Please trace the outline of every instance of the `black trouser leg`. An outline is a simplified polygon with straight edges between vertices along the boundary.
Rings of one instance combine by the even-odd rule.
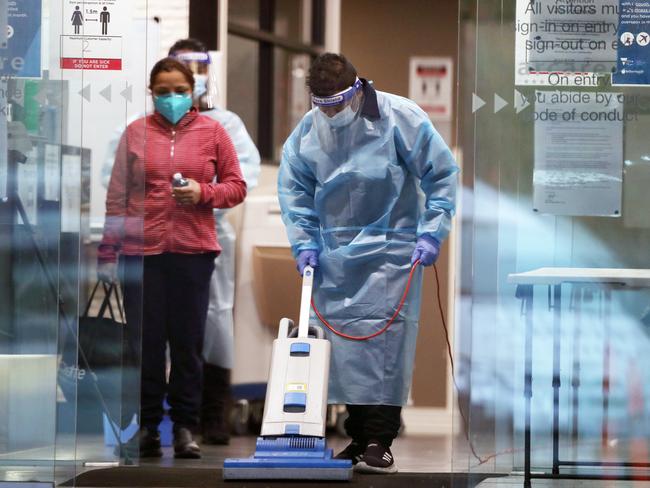
[[[231,370],[207,363],[204,363],[203,370],[204,375],[203,379],[202,400],[201,419],[203,438],[203,443],[223,444],[227,444],[229,440],[229,426],[228,417],[231,399]]]
[[[165,325],[166,319],[165,309],[159,305],[167,301],[165,288],[164,255],[154,256],[123,256],[125,308],[130,348],[140,352],[140,383],[139,388],[131,386],[134,391],[140,391],[140,408],[141,414],[140,425],[155,431],[163,416],[162,403],[166,389],[165,370],[166,329]],[[137,369],[137,362],[131,365],[128,369]]]
[[[225,410],[230,398],[231,374],[231,370],[207,363],[204,363],[203,370],[203,391],[201,419],[203,424],[209,424],[214,423],[222,425],[225,421]]]
[[[166,325],[169,319],[163,306],[169,299],[166,283],[168,276],[166,268],[166,255],[147,256],[144,258],[143,301],[142,358],[142,381],[141,404],[142,425],[151,429],[156,430],[163,417],[163,402],[166,390],[166,344],[168,339]]]
[[[361,445],[365,445],[368,440],[364,432],[364,421],[365,423],[364,411],[365,405],[353,405],[347,404],[346,407],[348,413],[348,417],[343,424],[347,434],[351,437],[353,441]]]
[[[401,406],[379,405],[347,405],[349,416],[345,423],[346,432],[356,441],[362,444],[372,440],[376,440],[386,447],[390,447],[393,441],[398,435],[401,423]]]
[[[201,404],[202,372],[203,367],[202,352],[206,317],[208,308],[210,279],[214,266],[215,253],[207,253],[194,255],[168,254],[169,264],[167,280],[168,301],[166,302],[168,317],[167,321],[171,360],[168,401],[171,407],[171,417],[176,426],[194,427],[198,425]]]
[[[366,419],[364,428],[366,435],[369,440],[374,439],[380,442],[383,446],[390,447],[393,441],[398,435],[401,423],[401,406],[379,405],[372,405],[367,407],[366,414]]]

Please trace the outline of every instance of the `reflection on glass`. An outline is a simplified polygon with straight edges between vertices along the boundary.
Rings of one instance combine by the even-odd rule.
[[[238,115],[244,123],[254,142],[257,142],[258,118],[258,89],[259,55],[258,43],[235,36],[231,34],[228,39],[228,66],[228,109]]]
[[[305,86],[310,62],[309,55],[297,55],[280,48],[274,49],[275,62],[274,67],[275,71],[274,88],[275,92],[274,115],[274,154],[277,161],[281,159],[282,146],[292,131],[305,114],[311,108],[308,90]]]
[[[0,205],[0,481],[24,481],[62,482],[73,477],[82,462],[120,462],[120,454],[107,442],[111,429],[106,427],[106,418],[117,419],[117,430],[122,409],[122,335],[125,325],[118,312],[122,304],[114,295],[110,309],[101,306],[108,291],[99,285],[92,301],[90,294],[96,282],[95,263],[96,244],[91,233],[91,198],[102,192],[98,175],[111,131],[124,124],[129,111],[142,111],[145,86],[124,91],[139,76],[146,54],[144,41],[130,53],[138,62],[129,63],[132,71],[100,73],[73,68],[60,69],[60,52],[44,56],[32,47],[26,53],[19,36],[9,36],[6,54],[28,57],[29,73],[7,72],[7,63],[0,70]],[[26,0],[0,16],[0,22],[14,23],[34,34],[35,43],[45,49],[60,45],[55,21],[36,13],[41,7],[52,16],[57,2]],[[57,38],[57,44],[45,38],[47,34]],[[92,217],[103,221],[103,211]],[[19,8],[26,8],[27,16],[20,15]]]
[[[461,2],[461,52],[466,53],[460,72],[462,98],[471,101],[473,92],[485,97],[514,93],[513,109],[497,113],[489,107],[462,113],[460,129],[465,158],[459,300],[456,338],[461,405],[468,416],[469,437],[480,461],[473,455],[461,431],[453,463],[463,469],[500,472],[521,471],[528,465],[536,472],[604,474],[600,462],[619,463],[607,469],[607,475],[648,475],[647,419],[650,412],[650,384],[645,377],[650,348],[647,313],[650,281],[646,280],[650,234],[644,207],[647,192],[639,189],[647,182],[646,143],[648,106],[638,88],[612,86],[609,74],[593,77],[589,68],[595,61],[611,63],[612,49],[584,52],[585,68],[578,73],[519,72],[517,62],[526,43],[514,40],[550,24],[591,31],[599,24],[598,38],[616,39],[611,27],[613,1],[599,0],[579,14],[571,3],[563,13],[546,9],[558,2],[534,2],[544,10],[523,15],[529,2],[502,4],[480,0]],[[564,52],[541,51],[536,44],[528,44],[536,53],[526,59],[543,67],[578,55],[568,43]],[[530,399],[530,447],[527,443],[527,395]]]
[[[311,26],[309,22],[303,22],[305,13],[304,10],[305,2],[301,0],[279,0],[275,2],[276,7],[275,16],[274,33],[281,37],[287,38],[296,42],[304,42],[309,40],[309,32],[305,32],[305,28],[309,29]]]
[[[259,0],[238,0],[233,2],[228,2],[228,21],[253,29],[259,29],[259,23],[260,9]]]

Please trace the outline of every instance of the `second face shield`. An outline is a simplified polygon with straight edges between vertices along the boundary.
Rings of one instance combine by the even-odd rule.
[[[215,70],[212,69],[212,61],[210,55],[206,52],[182,52],[175,55],[174,57],[189,67],[193,73],[195,78],[194,98],[202,110],[215,108],[218,100],[218,82]]]
[[[336,128],[342,127],[350,124],[356,116],[359,110],[361,103],[361,98],[360,93],[362,86],[361,81],[357,78],[354,84],[342,91],[329,96],[323,96],[311,95],[312,106],[319,109],[317,112],[317,116],[331,127]]]

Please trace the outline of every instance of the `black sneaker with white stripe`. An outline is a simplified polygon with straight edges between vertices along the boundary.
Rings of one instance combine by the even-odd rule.
[[[398,471],[396,464],[395,466],[394,458],[389,448],[385,447],[378,442],[371,440],[368,444],[366,449],[360,461],[355,466],[354,470],[361,473],[393,474]]]
[[[353,465],[356,465],[360,460],[364,452],[365,448],[359,443],[353,440],[346,448],[335,456],[335,459],[347,459],[351,460]]]

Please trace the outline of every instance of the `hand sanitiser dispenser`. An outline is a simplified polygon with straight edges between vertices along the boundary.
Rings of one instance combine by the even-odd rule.
[[[330,354],[330,342],[325,338],[322,329],[309,326],[310,305],[314,275],[314,269],[308,266],[304,269],[299,324],[296,329],[290,319],[285,318],[280,321],[278,338],[274,340],[269,381],[267,389],[261,434],[256,443],[256,450],[252,458],[226,459],[224,463],[224,479],[267,479],[350,480],[352,475],[352,460],[332,459],[332,450],[327,447],[325,436]]]

